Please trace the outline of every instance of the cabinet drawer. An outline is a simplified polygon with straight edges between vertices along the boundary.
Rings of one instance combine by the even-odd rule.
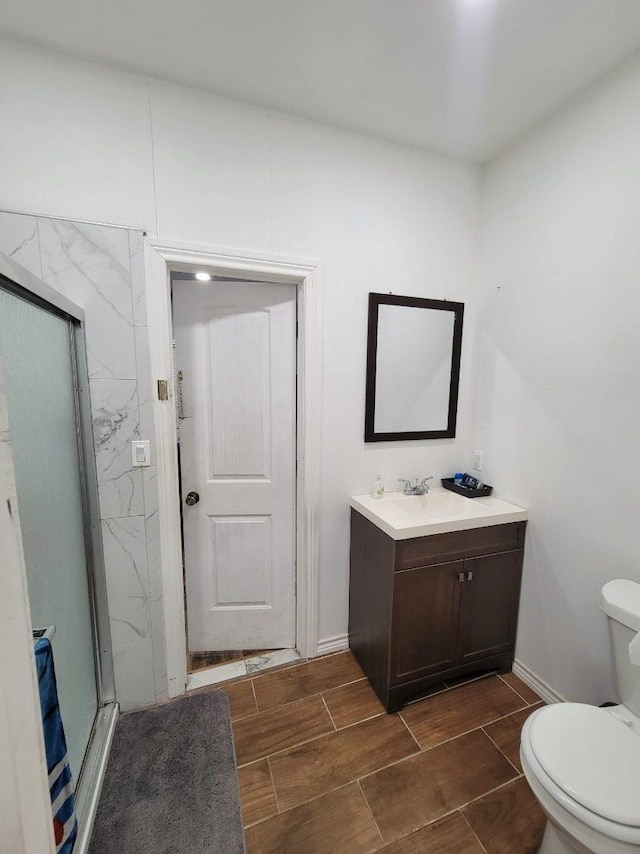
[[[490,526],[475,529],[432,535],[397,542],[395,570],[401,570],[470,557],[515,550],[524,548],[526,521],[506,524]]]

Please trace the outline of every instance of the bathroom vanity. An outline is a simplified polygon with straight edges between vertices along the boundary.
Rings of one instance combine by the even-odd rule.
[[[407,496],[394,492],[381,499],[358,495],[350,499],[351,515],[349,646],[388,712],[397,710],[405,700],[435,684],[484,670],[510,671],[515,644],[527,511],[496,498],[469,499],[438,488],[423,496]]]

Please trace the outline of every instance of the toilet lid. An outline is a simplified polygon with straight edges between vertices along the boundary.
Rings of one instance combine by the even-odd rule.
[[[640,737],[611,713],[593,706],[573,703],[561,703],[548,706],[532,717],[529,734],[531,748],[536,758],[549,777],[572,799],[596,814],[615,822],[640,828]]]

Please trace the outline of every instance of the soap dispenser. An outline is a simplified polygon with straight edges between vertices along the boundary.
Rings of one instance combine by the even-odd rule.
[[[373,484],[372,493],[372,497],[378,499],[382,499],[384,495],[384,483],[383,479],[380,475],[376,475]]]

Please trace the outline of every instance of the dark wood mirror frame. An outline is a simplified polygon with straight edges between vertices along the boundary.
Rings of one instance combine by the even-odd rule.
[[[385,294],[369,293],[366,382],[365,417],[365,442],[400,441],[405,440],[451,438],[455,437],[457,413],[464,303]],[[378,338],[378,318],[380,305],[392,305],[439,311],[454,312],[451,371],[447,425],[446,429],[390,432],[375,432],[376,383]]]

